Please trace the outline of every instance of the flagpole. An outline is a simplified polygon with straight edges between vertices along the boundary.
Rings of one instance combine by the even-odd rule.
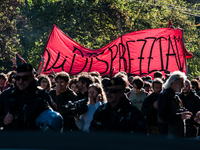
[[[186,51],[184,43],[184,39],[183,30],[182,28],[182,39],[184,50],[185,54],[184,52],[185,59],[185,63],[186,71],[186,77],[188,74],[188,69],[186,57]]]
[[[48,37],[48,39],[44,48],[42,56],[43,56],[46,48],[49,41],[54,28],[56,25],[54,24],[52,28],[51,32]],[[38,70],[41,64],[41,62],[40,60],[37,70]]]
[[[121,37],[120,35],[121,41],[122,46],[123,45],[122,32],[121,22],[121,18],[119,16],[119,25],[120,33]],[[120,54],[120,48],[119,50],[119,56]],[[121,65],[120,63],[120,68],[119,69],[121,69]],[[120,47],[120,46],[119,45],[119,47]],[[121,70],[119,70],[119,71],[120,71]]]
[[[27,60],[27,22],[25,25],[25,47],[24,58],[26,62]],[[28,4],[27,0],[25,0],[25,13],[26,19],[27,17],[27,2]],[[28,20],[29,19],[27,19],[27,20]]]

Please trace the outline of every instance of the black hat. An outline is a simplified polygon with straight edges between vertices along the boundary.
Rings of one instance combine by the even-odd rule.
[[[33,71],[33,68],[31,64],[27,63],[22,63],[24,64],[20,64],[17,68],[17,70],[16,68],[17,73],[24,72],[29,72]]]
[[[107,82],[106,86],[110,86],[119,85],[124,85],[125,83],[125,81],[120,77],[115,77],[113,78],[112,78]]]

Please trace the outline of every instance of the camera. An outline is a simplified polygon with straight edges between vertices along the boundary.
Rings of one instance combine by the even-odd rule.
[[[88,108],[87,103],[87,99],[80,99],[82,100],[75,101],[71,102],[73,101],[67,101],[69,102],[65,105],[62,106],[65,107],[67,111],[69,117],[74,117],[78,115],[76,114],[80,115],[85,114],[83,113],[87,112]]]

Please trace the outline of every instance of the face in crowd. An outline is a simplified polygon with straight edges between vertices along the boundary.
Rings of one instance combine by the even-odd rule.
[[[187,95],[188,93],[189,95],[191,87],[189,83],[189,82],[186,81],[184,84],[184,86],[182,90],[182,93]]]
[[[141,89],[140,90],[134,82],[133,84],[133,90],[135,93],[136,94],[140,93]]]
[[[66,88],[69,82],[66,82],[64,79],[58,78],[56,80],[56,86],[62,91],[64,91]]]
[[[0,85],[4,86],[5,82],[5,80],[2,76],[0,79]]]
[[[103,90],[105,90],[108,103],[110,103],[111,107],[114,107],[120,102],[121,98],[124,94],[124,88],[123,90],[121,85],[115,85],[113,86],[108,86]]]
[[[76,84],[74,83],[70,85],[72,86],[70,87],[76,94],[78,90],[78,89]]]
[[[181,79],[177,82],[173,82],[173,88],[174,92],[179,92],[180,93],[182,88],[184,87],[184,81],[185,80]]]
[[[21,90],[22,91],[27,89],[31,84],[34,78],[34,76],[32,72],[31,71],[29,72],[21,72],[17,73],[15,78],[16,82],[16,84],[20,91]]]
[[[92,101],[96,102],[97,97],[99,93],[96,88],[97,87],[92,86],[94,87],[90,87],[88,91],[88,95],[91,102]]]
[[[84,84],[80,81],[79,80],[76,84],[79,92],[83,91],[84,89]]]
[[[159,94],[162,90],[162,84],[158,83],[155,83],[153,87],[153,90],[155,94]]]
[[[46,78],[44,78],[42,79],[40,84],[43,89],[46,89],[48,85],[48,82]]]

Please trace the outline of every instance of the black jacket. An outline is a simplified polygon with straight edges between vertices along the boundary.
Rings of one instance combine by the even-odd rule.
[[[164,90],[159,94],[158,101],[157,109],[158,113],[158,117],[164,122],[168,124],[168,133],[171,135],[176,136],[183,137],[184,133],[184,126],[182,118],[181,120],[181,115],[177,115],[176,113],[178,113],[181,107],[181,105],[180,101],[179,101],[174,98],[175,94],[175,93],[172,88],[167,88],[169,89]]]
[[[156,102],[158,97],[158,94],[153,93],[149,95],[145,98],[145,99],[142,105],[142,109],[141,110],[144,115],[145,117],[146,115],[146,120],[147,124],[149,127],[152,126],[157,126],[157,108],[156,110],[153,106],[154,102]]]
[[[194,120],[194,118],[197,112],[200,111],[200,98],[196,93],[194,90],[190,90],[190,91],[189,95],[185,96],[184,96],[182,92],[179,96],[182,101],[183,105],[183,107],[185,107],[188,111],[192,112],[193,115],[192,115],[191,119],[186,120],[187,130],[187,136],[191,136],[195,137],[197,133],[197,131],[195,127],[194,128],[194,124],[195,126],[199,126]]]
[[[141,133],[146,133],[146,129],[144,117],[142,113],[134,106],[132,106],[129,99],[125,96],[124,96],[121,101],[116,107],[112,108],[109,103],[103,105],[98,108],[95,113],[92,120],[90,128],[91,131],[99,131],[97,130],[106,131],[117,131],[122,132]]]
[[[68,109],[64,107],[69,101],[73,101],[72,102],[76,100],[76,93],[73,91],[68,87],[67,86],[67,90],[65,92],[61,93],[58,95],[56,95],[56,90],[53,90],[49,92],[49,93],[54,101],[57,105],[57,110],[55,111],[57,111],[62,115],[64,122],[64,130],[70,130],[75,129],[79,130],[78,129],[75,124],[74,119],[72,116],[68,116],[73,112],[68,110],[70,109]]]
[[[17,87],[17,86],[10,88],[2,92],[0,96],[0,126],[5,128],[3,129],[6,130],[21,130],[40,129],[36,125],[35,121],[38,116],[44,111],[50,107],[48,103],[49,100],[50,102],[50,97],[48,93],[43,90],[38,89],[36,85],[36,81],[34,80],[28,89],[24,91],[20,91]],[[4,118],[7,114],[8,112],[14,116],[14,119],[12,123],[7,125],[4,125]]]

